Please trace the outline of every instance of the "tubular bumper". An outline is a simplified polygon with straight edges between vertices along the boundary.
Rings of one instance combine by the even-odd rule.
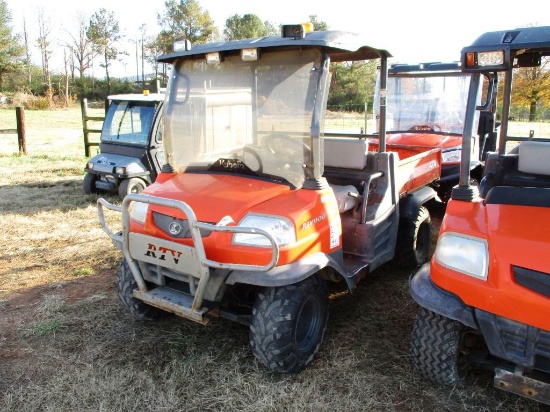
[[[116,247],[122,251],[138,287],[134,292],[134,296],[139,298],[152,305],[157,306],[198,322],[203,322],[203,314],[208,310],[202,307],[204,296],[209,280],[211,268],[216,269],[247,271],[266,272],[275,267],[279,256],[279,248],[273,237],[268,233],[261,229],[230,226],[221,226],[204,223],[198,221],[192,209],[185,202],[169,199],[159,198],[141,194],[128,194],[124,199],[121,206],[112,205],[104,199],[98,199],[98,213],[101,226],[111,239]],[[272,258],[269,263],[263,266],[236,264],[213,261],[207,258],[201,236],[200,229],[214,232],[251,233],[259,234],[267,238],[271,245]],[[129,207],[131,202],[138,202],[158,205],[180,210],[188,219],[194,246],[188,246],[175,242],[130,232],[130,214]],[[176,305],[165,303],[173,300],[171,296],[164,297],[152,296],[146,285],[139,262],[144,262],[162,266],[189,275],[198,281],[194,295],[190,300],[182,301]],[[106,224],[103,211],[104,207],[110,210],[122,213],[122,232],[114,233]]]

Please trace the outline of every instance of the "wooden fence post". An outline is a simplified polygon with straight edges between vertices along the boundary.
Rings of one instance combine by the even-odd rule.
[[[103,121],[105,116],[89,116],[88,113],[87,99],[83,98],[81,101],[81,107],[83,127],[84,142],[85,156],[88,157],[91,155],[90,150],[90,146],[97,146],[100,144],[96,142],[89,142],[89,133],[101,133],[101,129],[95,129],[89,128],[87,122],[90,121]]]
[[[19,153],[25,155],[27,154],[26,143],[25,120],[24,111],[23,107],[18,106],[16,109],[16,113],[17,129],[18,139]]]

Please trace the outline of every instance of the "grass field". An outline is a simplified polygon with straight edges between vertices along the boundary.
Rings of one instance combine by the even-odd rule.
[[[95,197],[83,194],[81,186],[85,161],[79,108],[49,112],[26,112],[28,156],[18,156],[16,137],[0,135],[0,208],[3,225],[0,239],[0,411],[364,411],[548,411],[547,406],[492,388],[492,373],[479,370],[469,376],[464,387],[444,387],[421,378],[413,369],[408,352],[409,338],[417,307],[408,294],[408,272],[389,266],[382,266],[350,294],[335,289],[330,301],[331,313],[324,343],[312,364],[299,375],[284,375],[268,371],[256,361],[248,347],[248,330],[244,326],[221,319],[204,326],[173,317],[152,323],[133,321],[120,305],[114,291],[114,272],[121,256],[98,225]],[[15,127],[15,113],[11,110],[0,110],[0,129]],[[109,222],[115,225],[119,217],[110,215]]]

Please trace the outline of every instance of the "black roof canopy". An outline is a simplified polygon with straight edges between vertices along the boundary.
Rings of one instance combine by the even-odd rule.
[[[350,61],[371,59],[375,59],[384,56],[387,58],[392,57],[390,53],[383,49],[377,49],[366,45],[361,37],[353,33],[342,31],[319,31],[307,33],[305,37],[296,39],[292,38],[284,38],[280,36],[271,36],[252,39],[248,39],[232,41],[217,42],[195,45],[189,50],[183,50],[177,51],[157,57],[157,61],[165,63],[170,63],[182,57],[198,55],[213,52],[224,52],[235,51],[243,49],[254,48],[263,49],[281,47],[320,47],[325,48],[331,57],[331,61]]]
[[[544,56],[550,55],[550,26],[542,26],[540,27],[530,27],[499,31],[489,32],[485,33],[480,36],[469,46],[463,48],[462,53],[483,51],[500,50],[505,49],[515,52],[523,50],[537,49],[537,52]]]

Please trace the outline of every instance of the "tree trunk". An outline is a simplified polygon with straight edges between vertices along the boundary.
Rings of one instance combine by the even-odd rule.
[[[537,104],[537,102],[535,101],[531,101],[530,105],[529,114],[529,121],[532,122],[536,120]]]
[[[106,73],[107,89],[109,95],[110,93],[110,80],[108,66],[108,59],[107,50],[105,50],[105,56],[104,54],[105,60],[105,67]]]

